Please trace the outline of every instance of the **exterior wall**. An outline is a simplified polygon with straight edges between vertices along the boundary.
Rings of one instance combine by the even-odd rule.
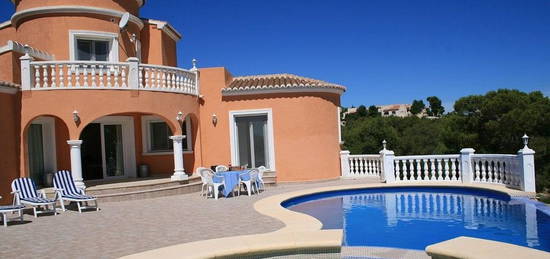
[[[177,66],[177,56],[176,43],[173,39],[168,36],[161,30],[157,28],[155,24],[146,24],[142,31],[141,43],[142,55],[142,63],[161,65],[170,66]]]
[[[27,9],[33,8],[50,6],[71,5],[77,5],[95,7],[115,10],[125,12],[129,12],[134,15],[139,16],[139,7],[137,1],[133,0],[67,0],[16,0],[16,11],[21,11]]]
[[[19,58],[21,55],[17,53],[11,52],[6,52],[0,55],[0,81],[4,81],[16,83],[20,83],[20,63]]]
[[[183,133],[175,120],[176,114],[180,111],[190,114],[198,114],[198,105],[196,97],[181,94],[141,91],[93,90],[57,90],[53,91],[23,91],[20,128],[24,129],[20,141],[20,150],[26,151],[25,140],[26,130],[30,122],[36,117],[49,115],[57,117],[67,126],[67,134],[58,136],[58,168],[70,167],[67,139],[79,139],[81,132],[86,125],[95,120],[107,115],[134,114],[138,113],[147,114],[154,114],[164,119],[172,129],[175,136]],[[150,166],[154,171],[163,173],[170,167],[169,173],[173,171],[173,158],[164,157],[152,162],[147,158],[141,157],[141,126],[135,128],[137,162],[151,162]],[[186,168],[191,172],[200,161],[196,161],[194,155],[185,155]],[[26,164],[26,152],[21,152],[19,166],[22,177],[28,175]],[[78,111],[81,119],[80,123],[75,123],[71,115],[74,110]]]
[[[221,97],[221,90],[231,79],[231,75],[223,68],[209,68],[200,70],[201,74],[200,84],[205,100],[201,107],[201,122],[203,161],[203,167],[218,164],[228,164],[231,160],[231,155],[229,124],[229,111],[240,110],[272,108],[275,159],[278,182],[330,179],[338,178],[340,174],[338,127],[337,112],[340,100],[338,94],[320,93],[292,93]],[[215,113],[218,118],[218,123],[213,126],[211,117]]]
[[[69,36],[70,30],[77,30],[114,33],[118,35],[119,47],[119,61],[124,61],[129,57],[135,56],[135,49],[134,44],[130,42],[130,36],[133,32],[139,37],[139,28],[129,22],[128,30],[124,32],[119,32],[118,21],[114,22],[110,21],[111,17],[95,15],[79,16],[71,14],[59,15],[43,16],[24,21],[18,27],[16,41],[23,44],[27,44],[41,50],[44,50],[55,56],[55,60],[70,60],[70,55]],[[54,23],[57,26],[49,26]]]
[[[15,38],[16,32],[15,28],[11,26],[11,23],[10,26],[4,27],[5,28],[0,28],[0,46],[1,46],[5,45],[7,41]]]
[[[0,138],[2,139],[2,143],[0,146],[0,195],[4,198],[0,200],[0,204],[9,204],[12,202],[11,187],[10,187],[12,180],[18,177],[19,173],[19,134],[20,130],[19,123],[19,110],[20,98],[19,94],[12,94],[0,93]]]

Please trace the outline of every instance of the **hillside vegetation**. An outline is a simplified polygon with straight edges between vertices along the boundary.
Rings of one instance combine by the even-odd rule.
[[[460,149],[468,147],[474,148],[477,153],[516,154],[523,146],[521,137],[526,133],[529,137],[529,147],[536,151],[535,160],[537,183],[537,191],[550,190],[550,99],[538,91],[527,93],[516,90],[501,89],[496,91],[491,91],[483,95],[474,95],[463,97],[456,101],[454,105],[454,111],[443,115],[436,119],[420,118],[415,116],[403,118],[393,117],[381,117],[377,112],[359,112],[347,115],[343,129],[344,149],[350,150],[352,154],[377,154],[381,148],[381,142],[385,139],[388,143],[388,149],[394,150],[396,155],[453,154],[459,153]]]

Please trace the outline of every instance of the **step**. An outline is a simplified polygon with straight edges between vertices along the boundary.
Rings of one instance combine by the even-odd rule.
[[[171,181],[169,176],[143,179],[137,178],[120,180],[107,183],[100,181],[89,181],[85,183],[89,186],[85,189],[87,194],[97,197],[99,202],[108,202],[146,199],[159,197],[199,192],[202,186],[202,182],[200,176],[190,176],[186,181]],[[277,178],[275,172],[265,172],[263,178],[265,186],[276,186]],[[53,188],[46,188],[45,190],[48,197],[54,197],[55,195]]]
[[[118,201],[137,200],[155,198],[160,197],[177,195],[198,192],[201,190],[202,183],[198,182],[192,183],[184,184],[177,186],[173,186],[163,187],[155,189],[151,189],[139,191],[125,192],[112,194],[96,195],[96,196],[100,202],[113,202]]]
[[[171,181],[170,178],[163,178],[161,179],[144,181],[132,182],[105,184],[87,187],[86,191],[88,194],[96,196],[101,195],[115,194],[122,193],[137,192],[142,191],[153,190],[170,187],[175,187],[183,185],[188,183],[188,181]]]

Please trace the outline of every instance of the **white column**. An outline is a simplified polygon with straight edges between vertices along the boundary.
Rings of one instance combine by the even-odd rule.
[[[519,172],[519,176],[521,180],[520,186],[522,191],[529,192],[536,192],[535,177],[535,172],[534,157],[535,151],[531,149],[525,145],[525,147],[518,151]]]
[[[346,177],[349,176],[350,172],[349,161],[349,157],[350,151],[346,150],[342,150],[344,151],[340,151],[341,169],[341,175],[342,177]]]
[[[140,88],[139,83],[139,59],[135,57],[131,57],[126,60],[129,64],[128,79],[128,87],[132,89],[136,89]]]
[[[174,173],[171,178],[172,181],[179,181],[186,180],[189,178],[188,177],[184,170],[183,153],[183,149],[182,142],[185,137],[184,135],[177,135],[173,136],[169,136],[171,137],[169,138],[173,140],[174,164]]]
[[[30,62],[34,59],[26,53],[24,56],[20,57],[21,67],[21,86],[22,90],[29,90],[31,89],[31,85],[33,81],[33,77],[34,77],[31,72]]]
[[[71,174],[72,172],[73,179],[77,188],[86,189],[85,185],[83,181],[82,173],[81,154],[81,145],[83,141],[81,140],[68,140],[67,142],[70,146],[71,169]]]
[[[464,148],[460,150],[460,172],[463,184],[464,183],[469,183],[473,182],[474,178],[474,174],[471,161],[473,160],[471,158],[475,151],[473,148]]]
[[[394,166],[394,160],[395,156],[393,151],[389,150],[387,150],[384,146],[384,149],[379,152],[381,156],[382,161],[381,180],[385,180],[387,184],[388,183],[394,182],[396,181],[395,177]]]

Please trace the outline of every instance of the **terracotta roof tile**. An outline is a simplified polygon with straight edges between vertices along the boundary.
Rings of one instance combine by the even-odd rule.
[[[0,80],[0,86],[14,88],[20,88],[20,86],[21,85],[17,84],[7,81]]]
[[[310,78],[303,77],[291,74],[269,74],[267,75],[259,75],[235,77],[231,83],[226,88],[222,89],[222,93],[235,93],[249,90],[254,91],[268,90],[270,91],[274,90],[293,89],[305,89],[303,90],[325,88],[328,90],[333,90],[342,92],[346,90],[344,86]]]

